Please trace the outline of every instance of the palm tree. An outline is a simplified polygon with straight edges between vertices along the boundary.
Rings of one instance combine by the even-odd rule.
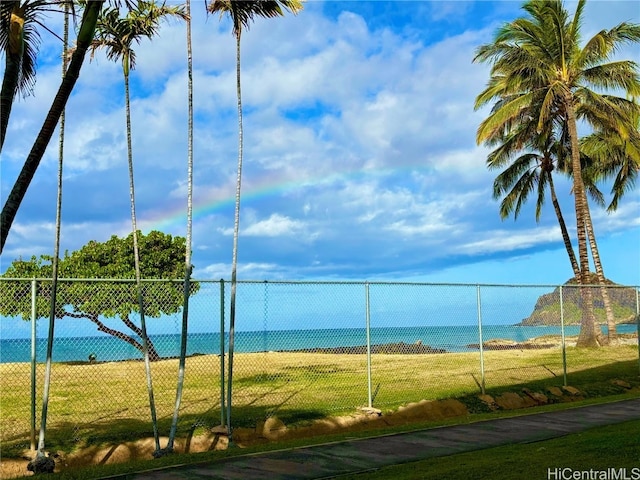
[[[125,105],[128,167],[135,276],[140,318],[148,393],[155,441],[156,452],[160,451],[158,431],[152,380],[150,368],[149,347],[144,311],[144,305],[140,271],[140,260],[138,242],[132,145],[129,79],[130,71],[135,68],[135,51],[131,48],[134,42],[139,43],[143,37],[150,38],[156,35],[162,19],[169,16],[177,16],[185,19],[185,13],[181,7],[169,7],[165,5],[158,6],[154,2],[140,1],[135,8],[129,10],[125,17],[121,17],[118,7],[106,9],[98,21],[96,32],[96,37],[91,47],[94,52],[101,48],[106,48],[106,55],[108,59],[121,61],[123,70],[125,93]]]
[[[227,425],[231,434],[231,428],[230,420],[231,410],[232,382],[236,300],[237,256],[239,231],[243,146],[242,102],[241,93],[241,36],[243,28],[248,29],[255,17],[273,18],[284,15],[283,8],[294,14],[298,13],[303,7],[301,0],[212,0],[207,7],[210,13],[219,13],[221,17],[228,15],[231,19],[233,26],[232,32],[236,39],[236,82],[238,125],[238,157],[235,200],[234,231],[232,261],[230,308],[229,357]]]
[[[492,62],[491,75],[487,88],[476,98],[476,109],[494,100],[509,99],[492,112],[479,128],[477,138],[480,143],[513,126],[513,122],[522,121],[532,122],[540,132],[549,123],[560,120],[567,127],[577,230],[580,273],[579,280],[583,301],[583,316],[578,346],[597,346],[601,340],[595,322],[592,293],[589,288],[589,260],[587,246],[587,223],[590,219],[581,167],[577,122],[583,121],[595,128],[605,128],[627,137],[631,129],[627,113],[639,107],[633,101],[601,93],[599,89],[625,92],[631,96],[640,94],[640,81],[635,63],[630,61],[609,61],[612,54],[625,42],[640,42],[640,26],[624,22],[609,30],[602,30],[580,47],[580,31],[585,0],[579,0],[574,14],[571,20],[561,0],[530,0],[522,7],[529,15],[506,24],[498,30],[493,43],[481,46],[477,51],[474,61]],[[532,115],[527,120],[521,114],[525,110]]]
[[[494,181],[494,198],[504,197],[500,207],[500,214],[503,219],[513,213],[516,220],[522,207],[533,189],[537,188],[536,220],[538,222],[545,197],[545,189],[548,184],[556,215],[575,278],[580,277],[580,271],[555,191],[552,172],[556,170],[569,175],[567,159],[568,155],[567,134],[563,124],[553,125],[546,125],[543,132],[533,129],[531,123],[521,122],[505,135],[501,135],[497,138],[488,139],[485,143],[499,145],[488,157],[487,164],[490,169],[500,168],[509,163],[514,155],[523,150],[527,152],[514,160]],[[595,255],[594,260],[608,327],[608,340],[615,336],[616,331],[615,320],[599,256]],[[585,187],[598,204],[604,204],[603,196],[588,173],[584,173]],[[587,222],[587,235],[592,252],[598,252],[593,229],[588,227],[591,223]],[[553,129],[558,130],[557,136]]]
[[[492,170],[506,167],[495,179],[493,185],[493,197],[497,199],[502,198],[499,211],[502,220],[512,215],[517,219],[524,204],[534,190],[537,192],[535,218],[539,221],[546,194],[547,185],[572,269],[576,278],[580,275],[580,270],[556,193],[552,172],[564,169],[565,152],[561,140],[557,139],[551,128],[544,135],[531,132],[531,123],[521,123],[506,136],[492,140],[488,143],[500,143],[498,147],[489,154],[487,161],[487,167]],[[518,155],[523,149],[526,153]]]
[[[60,244],[62,197],[64,148],[65,117],[64,111],[60,117],[59,144],[59,155],[57,188],[56,221],[54,251],[52,262],[52,284],[49,323],[43,396],[43,404],[41,414],[41,423],[36,457],[27,467],[36,473],[53,472],[56,463],[45,454],[45,441],[52,362],[52,357],[55,323],[57,305],[58,268],[60,253]],[[69,5],[65,5],[64,27],[62,57],[62,76],[64,77],[68,63],[67,56],[69,25]]]
[[[187,230],[186,239],[184,293],[182,317],[181,346],[179,358],[179,367],[175,407],[166,452],[170,454],[173,450],[184,383],[185,365],[188,330],[188,311],[191,285],[190,280],[192,269],[191,261],[192,241],[193,182],[193,75],[190,0],[186,0],[185,6],[187,51],[188,96],[188,141],[187,164]]]
[[[62,112],[78,78],[87,50],[92,43],[99,14],[105,0],[94,0],[87,3],[84,9],[79,31],[76,42],[76,46],[63,79],[40,131],[12,189],[4,204],[0,217],[0,254],[3,250],[10,230],[21,203],[37,170],[41,160],[52,137]]]
[[[585,171],[585,177],[593,184],[602,179],[614,178],[611,192],[613,196],[607,210],[611,212],[616,210],[620,200],[628,190],[634,187],[640,168],[640,113],[632,113],[631,122],[636,128],[630,132],[628,137],[622,137],[618,131],[597,131],[581,139],[580,146],[583,157],[587,159],[587,167]],[[616,325],[606,289],[603,289],[603,301],[607,316],[608,332],[608,339],[611,340],[616,334]],[[592,252],[596,252],[593,257],[599,283],[605,283],[604,274],[599,256],[593,246],[596,242],[593,230],[587,227],[589,239],[592,246]]]

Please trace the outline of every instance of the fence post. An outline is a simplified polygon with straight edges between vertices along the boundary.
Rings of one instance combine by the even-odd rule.
[[[36,371],[37,365],[36,340],[36,320],[37,316],[36,305],[37,283],[36,279],[34,277],[31,282],[31,429],[30,433],[31,441],[31,450],[36,451]]]
[[[480,360],[481,378],[481,393],[485,395],[485,376],[484,361],[483,344],[482,325],[481,302],[480,286],[478,283],[477,288],[477,311],[478,321],[479,343]]]
[[[563,371],[563,385],[567,387],[567,373],[566,350],[565,330],[564,321],[563,295],[563,287],[561,284],[559,287],[560,313],[561,329],[561,335]]]
[[[372,387],[371,364],[371,352],[370,329],[370,314],[369,291],[369,283],[365,281],[365,298],[366,320],[366,327],[367,359],[367,370],[368,392],[368,407],[372,408]]]
[[[263,347],[263,352],[267,353],[268,349],[268,290],[268,281],[264,279],[264,301],[263,324],[263,331],[262,335]]]
[[[225,415],[225,345],[224,336],[225,330],[224,307],[225,296],[224,291],[224,280],[220,278],[220,394],[221,416],[221,426],[226,426]]]

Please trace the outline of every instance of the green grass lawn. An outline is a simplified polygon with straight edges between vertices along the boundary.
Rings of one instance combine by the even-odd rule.
[[[236,355],[234,368],[233,427],[250,427],[274,414],[289,426],[301,425],[323,417],[353,413],[358,407],[367,405],[366,356],[350,355],[266,352]],[[88,446],[106,446],[152,436],[143,362],[138,361],[89,364],[54,364],[47,429],[47,449],[70,453]],[[481,375],[477,352],[418,355],[373,355],[372,362],[373,405],[387,412],[406,404],[424,399],[460,398],[474,414],[488,411],[477,399]],[[507,390],[519,391],[524,387],[541,391],[550,386],[561,386],[563,381],[561,350],[553,349],[486,351],[484,360],[486,393],[497,394]],[[627,345],[594,349],[567,349],[568,383],[581,389],[589,397],[619,394],[626,389],[611,384],[611,379],[622,379],[636,386],[640,385],[637,346]],[[220,362],[215,354],[187,358],[185,385],[178,435],[184,437],[198,428],[206,429],[220,424]],[[30,391],[30,366],[26,364],[0,364],[0,436],[3,458],[20,456],[29,445]],[[177,360],[162,360],[152,364],[159,429],[162,435],[168,434],[175,400],[175,380],[177,372]],[[43,365],[38,365],[38,407],[40,403]]]
[[[490,479],[495,480],[546,479],[548,468],[568,468],[581,471],[586,469],[627,468],[627,477],[610,477],[625,480],[635,480],[632,469],[640,466],[640,455],[638,444],[639,420],[604,427],[599,427],[580,433],[534,443],[510,445],[387,467],[358,474],[341,476],[341,480],[407,480],[412,479],[481,480]],[[523,411],[502,411],[489,414],[482,414],[436,422],[423,422],[370,432],[351,432],[306,439],[301,439],[247,448],[163,457],[159,459],[131,462],[126,464],[102,465],[64,471],[54,476],[57,480],[91,480],[169,466],[214,461],[239,455],[253,454],[265,451],[293,449],[309,445],[326,443],[427,428],[521,415]],[[567,404],[553,404],[529,409],[526,413],[562,410],[578,406],[604,403],[608,401],[637,397],[637,392],[613,397],[594,398]]]
[[[560,478],[618,478],[628,480],[640,478],[640,451],[638,447],[638,432],[640,432],[640,419],[615,425],[595,428],[587,431],[541,442],[505,446],[400,465],[392,466],[356,475],[340,476],[341,480],[411,480],[434,479],[459,480],[524,480]],[[592,470],[601,472],[610,469],[615,469],[614,476],[603,477],[584,472]]]

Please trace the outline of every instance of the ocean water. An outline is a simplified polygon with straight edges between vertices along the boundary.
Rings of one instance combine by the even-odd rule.
[[[236,332],[233,349],[239,353],[367,345],[365,328],[344,328],[340,329],[325,329],[244,331]],[[430,326],[426,327],[394,327],[372,328],[370,334],[371,344],[400,343],[412,344],[419,341],[423,344],[450,352],[474,351],[471,345],[480,343],[478,326]],[[115,361],[143,358],[137,349],[123,341],[107,335],[99,336],[68,337],[56,338],[54,342],[53,362],[86,361],[91,354],[95,355],[98,361]],[[484,325],[482,329],[482,340],[507,339],[520,342],[545,335],[557,335],[561,333],[560,327],[543,326]],[[31,357],[31,339],[0,339],[0,363],[29,362]],[[187,354],[221,354],[220,335],[216,333],[192,333],[188,335]],[[161,358],[179,356],[180,334],[161,334],[149,336]],[[46,349],[46,338],[38,338],[35,347],[37,361],[44,361]],[[618,333],[636,332],[636,325],[619,325]],[[564,334],[568,336],[578,335],[579,326],[567,326]],[[224,339],[224,349],[228,352],[228,331]]]

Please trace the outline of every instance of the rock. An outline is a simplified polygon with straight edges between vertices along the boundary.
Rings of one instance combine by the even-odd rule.
[[[543,405],[548,403],[548,398],[547,396],[543,394],[538,392],[534,392],[526,388],[523,388],[522,392],[526,395],[539,405]]]
[[[487,395],[486,393],[481,394],[483,395],[478,395],[478,398],[484,402],[490,405],[491,405],[497,402],[496,401],[491,395]]]
[[[469,412],[464,404],[458,400],[454,399],[446,399],[438,401],[442,412],[445,418],[450,418],[460,416],[468,415]]]
[[[614,385],[622,387],[626,389],[630,389],[633,387],[628,382],[618,379],[614,379],[610,382]]]
[[[266,419],[263,426],[262,431],[262,435],[266,438],[270,440],[275,440],[287,433],[288,428],[281,420],[274,416],[273,416]]]
[[[519,395],[515,393],[511,392],[506,392],[501,395],[495,399],[497,405],[504,409],[509,410],[522,408],[526,406],[526,403],[523,398]]]
[[[210,431],[213,435],[214,434],[228,435],[228,428],[227,426],[219,425],[218,426],[211,428]]]
[[[579,390],[574,387],[570,386],[563,386],[562,389],[565,392],[573,396],[579,396],[582,394]]]
[[[547,387],[547,392],[556,397],[561,397],[563,396],[563,392],[562,391],[559,387],[553,386],[548,388]]]
[[[30,461],[27,466],[27,470],[33,472],[34,474],[49,473],[53,473],[55,469],[55,463],[54,459],[47,455],[39,452],[34,460]]]
[[[382,415],[382,411],[378,409],[371,407],[361,407],[358,409],[368,415],[375,416],[380,416]]]
[[[487,394],[482,394],[477,397],[491,408],[495,410],[498,406],[493,397]]]
[[[162,457],[174,454],[175,452],[173,448],[166,447],[158,450],[155,450],[152,455],[155,458],[162,458]]]
[[[454,417],[461,416],[468,414],[466,406],[459,401],[454,399],[436,400],[426,400],[424,399],[419,402],[412,402],[404,406],[399,407],[397,412],[394,415],[403,419],[408,420],[420,419],[423,420],[437,420]]]

